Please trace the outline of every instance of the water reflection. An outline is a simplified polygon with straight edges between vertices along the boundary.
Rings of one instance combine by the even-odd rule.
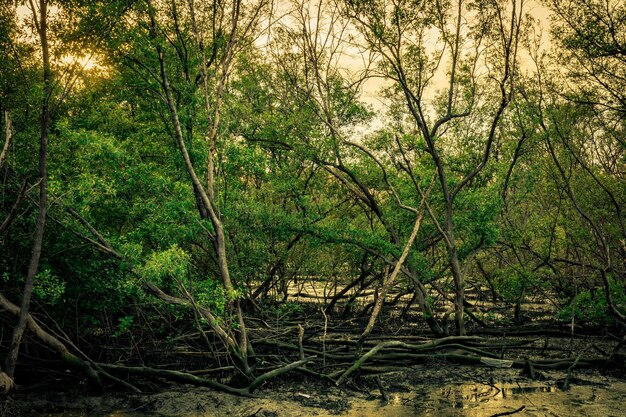
[[[489,402],[491,407],[503,405],[505,400],[507,404],[512,400],[522,398],[529,394],[552,393],[560,391],[556,387],[544,385],[495,384],[461,384],[459,385],[451,385],[437,388],[428,393],[425,398],[418,395],[415,399],[415,406],[423,412],[425,416],[431,416],[440,415],[439,411],[435,412],[435,410],[450,409],[470,409],[478,407]],[[427,410],[432,410],[431,414]]]
[[[350,408],[341,410],[307,406],[288,393],[273,398],[257,399],[245,399],[208,391],[163,393],[141,399],[155,405],[154,414],[144,413],[139,410],[112,412],[82,411],[51,413],[19,414],[23,416],[44,417],[135,417],[158,416],[187,417],[240,417],[244,416],[269,417],[333,417],[337,415],[347,417],[486,417],[505,412],[511,412],[524,407],[524,412],[516,415],[548,415],[571,416],[578,415],[601,416],[622,416],[623,400],[626,396],[626,383],[620,381],[602,385],[577,385],[569,391],[561,391],[551,383],[522,382],[516,383],[498,381],[494,383],[485,383],[434,385],[417,385],[404,392],[390,392],[390,402],[382,405],[378,396],[359,396],[353,393],[346,393]],[[337,400],[337,394],[327,394],[320,401]]]

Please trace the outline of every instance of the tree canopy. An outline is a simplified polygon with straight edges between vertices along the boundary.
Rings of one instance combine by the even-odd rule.
[[[300,299],[317,299],[324,318],[351,315],[366,317],[355,329],[361,349],[389,305],[403,301],[413,320],[436,336],[465,335],[501,320],[521,325],[531,320],[523,308],[530,299],[551,304],[556,319],[591,326],[626,326],[626,232],[624,215],[626,151],[626,4],[616,0],[546,0],[534,8],[522,0],[281,1],[199,0],[31,1],[0,1],[0,106],[3,146],[0,158],[0,265],[4,322],[10,323],[2,371],[13,377],[25,331],[35,334],[98,385],[112,375],[89,359],[98,344],[164,346],[188,333],[196,333],[216,368],[225,360],[235,368],[229,384],[213,386],[223,390],[254,389],[271,376],[259,375],[257,353],[261,340],[247,328],[256,320],[287,320],[304,309]],[[63,333],[64,345],[36,324],[32,316]],[[507,313],[496,319],[484,303],[507,305]],[[130,349],[123,359],[135,364],[142,355]],[[99,351],[99,362],[113,362],[113,356]],[[308,361],[301,346],[300,365]]]

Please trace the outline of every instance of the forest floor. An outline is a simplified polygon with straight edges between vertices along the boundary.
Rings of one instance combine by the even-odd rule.
[[[197,387],[181,386],[153,394],[132,395],[112,393],[97,397],[49,392],[44,395],[16,397],[9,415],[41,417],[94,417],[99,416],[122,417],[157,416],[186,417],[208,417],[231,416],[243,417],[338,416],[360,417],[456,416],[489,417],[520,410],[510,415],[527,416],[625,416],[626,380],[592,371],[578,370],[569,391],[559,389],[566,375],[563,371],[545,371],[541,380],[533,382],[515,370],[436,363],[408,368],[404,371],[387,374],[380,378],[390,401],[384,402],[373,378],[361,377],[342,387],[337,387],[306,378],[291,377],[269,384],[258,392],[259,398],[241,398]]]
[[[239,397],[199,387],[168,382],[157,378],[129,379],[145,393],[133,394],[112,387],[102,396],[88,396],[84,385],[76,384],[76,377],[65,375],[62,369],[46,374],[32,387],[25,386],[0,401],[0,417],[22,416],[45,417],[133,417],[146,416],[201,417],[235,416],[239,417],[344,416],[352,417],[459,416],[475,417],[516,416],[626,416],[626,374],[624,366],[599,360],[585,370],[581,358],[605,357],[618,345],[620,329],[586,329],[576,326],[575,332],[555,319],[553,308],[535,301],[524,305],[527,322],[525,326],[513,326],[495,315],[490,329],[474,331],[479,340],[465,349],[481,349],[464,351],[457,343],[431,350],[403,350],[405,346],[385,348],[370,358],[364,366],[340,384],[322,380],[304,372],[293,371],[267,382],[255,392],[256,398]],[[331,318],[325,323],[319,308],[323,303],[309,300],[299,302],[308,305],[295,316],[251,318],[250,332],[257,347],[257,355],[267,364],[297,361],[298,326],[302,323],[306,331],[304,347],[319,354],[310,368],[327,375],[341,375],[354,360],[354,342],[367,317]],[[433,342],[429,333],[417,315],[400,317],[401,304],[387,311],[363,352],[382,342],[398,341],[413,347]],[[201,348],[193,339],[187,339],[178,347],[170,348],[169,356],[154,356],[152,366],[165,367],[168,362],[179,369],[192,369],[195,361],[206,367]],[[494,367],[502,364],[464,363],[463,358],[482,352],[519,363],[528,360],[538,365],[531,379],[527,369]],[[538,369],[548,361],[569,360],[567,365],[558,369]],[[212,378],[221,378],[208,370]]]

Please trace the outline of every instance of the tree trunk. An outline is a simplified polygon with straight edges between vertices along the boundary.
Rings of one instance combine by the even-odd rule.
[[[367,337],[371,332],[382,308],[384,300],[388,292],[396,278],[399,274],[405,261],[408,256],[420,228],[424,212],[424,204],[428,195],[426,194],[422,199],[415,223],[413,229],[401,255],[390,276],[384,282],[379,296],[376,301],[368,323],[365,329],[358,340],[357,345],[360,348]]]
[[[460,336],[465,336],[466,332],[464,318],[465,285],[463,273],[458,259],[457,250],[455,245],[451,245],[448,249],[449,255],[449,259],[455,287],[455,300],[454,304],[455,310],[455,318],[456,334]]]
[[[91,366],[88,362],[83,360],[71,353],[63,343],[40,327],[30,314],[26,314],[25,322],[31,332],[40,340],[59,354],[64,362],[71,367],[83,373],[86,377],[89,383],[90,388],[92,392],[99,392],[102,388],[100,377],[96,371]],[[23,311],[0,294],[0,306],[11,313],[20,317],[24,315]]]
[[[246,328],[240,303],[236,296],[229,272],[226,251],[226,242],[224,228],[214,198],[214,185],[210,180],[206,189],[202,186],[191,159],[184,139],[178,114],[177,105],[174,99],[166,70],[165,59],[162,46],[157,43],[156,48],[159,65],[161,86],[164,92],[174,130],[176,141],[194,188],[198,193],[201,201],[214,229],[214,234],[210,236],[217,256],[218,267],[224,287],[229,298],[234,297],[231,304],[235,310],[238,323],[238,357],[243,359],[244,374],[251,373],[247,363],[248,340]],[[148,0],[148,10],[153,40],[158,41],[159,31],[153,4]],[[232,59],[231,50],[227,59]],[[200,210],[200,215],[203,216],[205,210]],[[234,29],[230,36],[234,36]],[[229,45],[232,49],[232,40]]]
[[[8,155],[12,140],[12,128],[10,116],[9,112],[5,110],[4,114],[5,118],[5,143],[2,150],[0,154],[0,168],[3,167]]]
[[[23,334],[26,327],[35,276],[38,270],[42,247],[47,209],[47,151],[50,120],[50,109],[49,105],[51,90],[51,72],[47,36],[47,0],[40,0],[39,11],[39,23],[35,25],[38,29],[41,44],[43,64],[43,80],[44,84],[41,113],[40,128],[39,175],[40,188],[39,197],[39,211],[34,236],[33,248],[24,286],[20,311],[17,323],[14,328],[8,354],[6,360],[6,373],[13,378]],[[33,8],[33,16],[36,17],[36,12]]]

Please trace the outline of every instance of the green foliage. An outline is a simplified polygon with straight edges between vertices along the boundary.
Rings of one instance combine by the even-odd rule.
[[[568,322],[572,320],[572,314],[576,323],[581,324],[601,325],[614,324],[615,320],[609,313],[607,301],[603,289],[596,288],[589,290],[584,290],[579,292],[557,312],[557,317],[561,320]],[[626,289],[618,285],[613,281],[611,284],[613,301],[618,308],[622,313],[626,312]]]
[[[113,337],[119,337],[124,334],[128,332],[129,332],[133,325],[134,320],[134,316],[126,316],[118,318],[118,322],[117,329],[113,335]]]
[[[38,273],[35,278],[35,283],[33,288],[33,292],[38,298],[41,301],[48,304],[56,304],[61,300],[65,292],[65,283],[48,268],[45,268]]]
[[[197,303],[210,309],[218,318],[224,315],[226,311],[226,307],[227,303],[235,298],[235,294],[227,294],[220,282],[210,279],[208,279],[194,282],[194,295]]]
[[[506,302],[515,302],[520,296],[522,294],[523,288],[527,287],[530,283],[527,274],[518,272],[518,271],[511,269],[505,269],[498,272],[498,275],[496,279],[496,289]]]
[[[271,315],[275,316],[277,320],[288,320],[298,316],[304,312],[303,308],[301,304],[294,302],[285,302],[277,305],[270,313]]]
[[[502,204],[498,187],[483,187],[478,189],[469,190],[458,197],[457,201],[458,207],[456,224],[459,232],[464,238],[464,243],[459,248],[459,257],[462,259],[466,256],[478,245],[482,244],[488,247],[494,245],[499,237],[499,233],[498,216],[502,209]]]
[[[297,319],[301,316],[304,311],[304,307],[301,303],[289,301],[284,302],[274,303],[268,303],[263,306],[263,314],[269,318],[278,322],[286,320],[292,320]]]
[[[365,24],[344,43],[333,34],[327,41],[311,41],[297,24],[273,28],[267,46],[253,40],[263,24],[251,24],[240,36],[222,96],[216,97],[229,38],[226,31],[201,24],[209,65],[203,66],[186,3],[173,20],[175,2],[155,2],[157,33],[153,40],[146,2],[68,2],[54,2],[59,16],[51,27],[54,87],[49,165],[49,214],[40,271],[35,280],[34,296],[64,327],[90,332],[106,327],[119,341],[146,321],[162,336],[191,315],[187,306],[158,306],[159,315],[144,307],[155,300],[140,289],[143,281],[151,281],[173,296],[187,291],[229,331],[237,328],[230,305],[253,294],[266,279],[278,287],[300,277],[347,282],[365,269],[373,277],[400,255],[415,220],[415,213],[401,206],[419,207],[421,194],[435,179],[419,234],[405,265],[427,287],[426,304],[436,312],[455,292],[450,276],[449,248],[440,229],[450,227],[455,249],[469,285],[474,284],[475,249],[493,279],[494,290],[508,303],[543,291],[572,297],[558,317],[591,323],[610,323],[603,288],[593,271],[607,270],[609,253],[616,278],[611,284],[618,309],[624,310],[624,184],[624,55],[625,9],[622,3],[579,0],[549,2],[554,14],[554,54],[536,57],[541,81],[528,68],[514,68],[502,87],[504,37],[497,25],[502,4],[489,0],[464,2],[457,67],[451,72],[456,6],[447,2],[347,1],[345,7]],[[8,216],[24,179],[30,190],[9,230],[0,237],[0,268],[8,299],[19,300],[31,250],[32,232],[36,219],[37,148],[41,69],[33,29],[14,18],[14,2],[0,4],[0,57],[0,94],[0,112],[10,110],[16,137],[1,175],[0,223]],[[227,257],[235,290],[227,293],[219,277],[211,220],[199,216],[197,198],[174,135],[170,109],[165,102],[156,45],[161,47],[184,140],[201,186],[206,187],[210,132],[221,102],[214,153],[215,197],[213,207],[225,227]],[[357,42],[372,56],[398,56],[395,64],[376,59],[376,75],[386,77],[380,95],[343,67],[337,51],[351,50]],[[486,139],[501,101],[501,88],[513,90],[512,102],[498,119],[484,167]],[[265,309],[274,317],[291,319],[302,313],[302,305],[288,302]],[[68,72],[70,58],[93,53],[95,67]],[[451,192],[478,166],[481,171],[451,197]],[[385,102],[374,111],[364,102],[371,94]],[[402,273],[395,283],[411,289],[415,285]],[[230,12],[216,9],[222,15],[210,22],[227,24]],[[436,161],[427,133],[432,130],[438,157]],[[242,5],[241,19],[250,18],[248,5]],[[555,61],[567,71],[551,73]],[[112,257],[102,239],[122,258]],[[80,214],[82,221],[68,214],[68,208]],[[208,88],[208,110],[205,105],[205,81]],[[99,41],[89,41],[95,30]],[[573,288],[586,288],[575,296]]]
[[[585,290],[576,295],[574,299],[557,312],[557,317],[561,320],[568,322],[572,319],[572,314],[576,323],[600,324],[605,323],[610,319],[607,315],[607,305],[605,297],[601,290],[595,290],[591,291]]]
[[[163,251],[155,252],[148,256],[143,265],[136,268],[135,272],[144,280],[155,283],[157,285],[163,285],[167,288],[171,288],[177,283],[185,282],[188,276],[188,270],[190,259],[190,255],[182,249],[176,245],[172,245],[171,247]]]

